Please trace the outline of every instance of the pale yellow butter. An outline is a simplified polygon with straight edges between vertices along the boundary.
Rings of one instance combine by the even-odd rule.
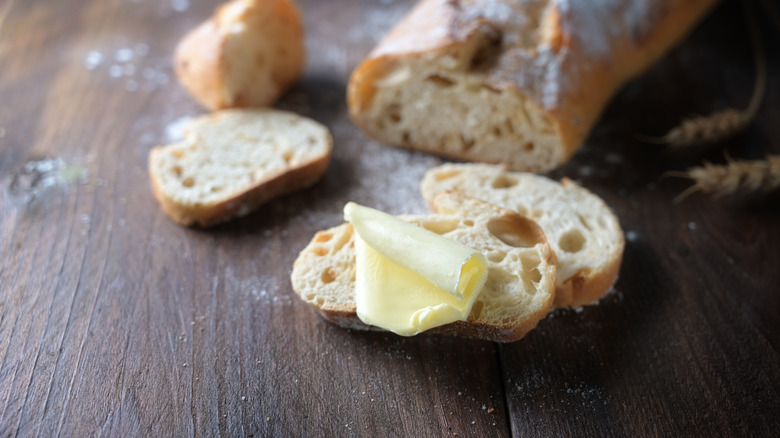
[[[466,320],[471,309],[487,279],[487,262],[484,255],[459,243],[385,213],[349,202],[344,209],[346,220],[351,223],[357,235],[355,239],[356,259],[356,303],[358,317],[366,324],[377,326],[404,336],[411,336],[434,327],[460,320]]]

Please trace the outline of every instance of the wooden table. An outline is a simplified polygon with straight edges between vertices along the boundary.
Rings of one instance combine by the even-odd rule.
[[[178,38],[212,12],[216,0],[3,0],[0,4],[0,408],[0,436],[184,436],[692,436],[773,435],[780,426],[780,198],[776,193],[733,196],[716,201],[699,193],[676,205],[671,200],[689,185],[685,180],[659,177],[665,172],[732,157],[757,158],[780,151],[780,35],[770,19],[759,20],[768,57],[769,85],[758,118],[745,132],[710,148],[676,152],[637,141],[636,134],[660,134],[687,115],[747,104],[754,82],[754,63],[740,3],[727,0],[680,46],[643,77],[629,84],[613,101],[581,151],[551,177],[569,176],[604,198],[619,217],[628,237],[624,261],[616,289],[595,306],[554,312],[523,340],[508,345],[432,336],[402,338],[389,334],[348,331],[326,323],[292,293],[289,277],[292,262],[316,230],[340,224],[343,204],[349,199],[395,213],[426,211],[416,188],[423,173],[442,159],[382,146],[368,139],[347,118],[344,96],[349,72],[413,1],[356,0],[300,2],[306,17],[309,64],[303,81],[278,104],[327,124],[335,139],[335,157],[324,180],[309,190],[275,201],[248,217],[208,230],[180,228],[161,212],[151,194],[146,167],[149,148],[174,140],[187,118],[203,113],[174,80],[170,58]]]

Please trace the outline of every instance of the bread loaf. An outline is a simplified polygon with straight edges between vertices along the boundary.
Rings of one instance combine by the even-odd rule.
[[[547,171],[566,161],[584,140],[610,98],[621,85],[647,68],[675,43],[680,40],[717,0],[574,1],[570,0],[421,0],[354,71],[348,85],[349,112],[355,123],[380,142],[465,160],[505,164],[516,170]]]
[[[185,137],[180,143],[152,148],[149,157],[149,170],[154,194],[164,211],[173,219],[183,225],[209,226],[250,212],[271,199],[309,186],[321,178],[327,169],[331,157],[332,141],[327,128],[312,120],[291,113],[268,109],[256,110],[225,110],[195,119],[185,128]]]
[[[555,288],[555,258],[542,231],[535,222],[514,212],[456,193],[444,192],[432,200],[439,213],[427,216],[400,216],[405,219],[483,253],[489,261],[487,282],[472,309],[467,321],[458,321],[427,331],[436,333],[506,342],[519,339],[536,326],[547,314],[553,301]],[[347,328],[369,329],[357,318],[355,300],[355,263],[354,234],[351,224],[342,225],[316,233],[312,240],[301,252],[294,264],[291,279],[294,290],[303,300],[313,306],[327,320]]]
[[[179,80],[195,99],[207,108],[213,110],[237,107],[257,107],[270,106],[294,83],[298,80],[304,68],[305,55],[302,20],[298,8],[293,0],[234,0],[219,7],[213,16],[184,37],[177,47],[175,57],[175,71]]]
[[[470,197],[478,198],[529,217],[536,221],[543,230],[557,258],[557,287],[554,304],[558,307],[576,307],[595,302],[611,289],[618,276],[624,249],[624,236],[618,220],[606,204],[597,196],[568,179],[564,179],[559,183],[542,176],[528,173],[508,172],[501,166],[478,164],[447,164],[428,170],[421,183],[421,192],[427,203],[435,210],[434,196],[443,191],[451,190],[460,192]]]

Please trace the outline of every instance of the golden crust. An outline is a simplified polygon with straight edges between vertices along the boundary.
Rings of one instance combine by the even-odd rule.
[[[348,101],[351,118],[377,140],[408,148],[424,150],[449,157],[474,161],[497,162],[502,161],[480,153],[446,150],[436,143],[390,141],[372,126],[370,109],[377,91],[377,83],[398,66],[414,59],[440,63],[449,58],[457,60],[467,59],[476,37],[496,32],[501,46],[494,62],[485,69],[468,73],[492,88],[506,90],[528,99],[548,123],[547,128],[558,137],[558,150],[554,153],[559,164],[569,158],[585,139],[612,95],[628,80],[646,69],[686,34],[718,0],[657,0],[647,3],[646,11],[626,1],[611,2],[602,10],[576,2],[539,0],[520,3],[507,0],[488,2],[484,1],[422,0],[379,44],[352,74],[348,87]],[[515,169],[520,168],[508,158],[504,160]]]

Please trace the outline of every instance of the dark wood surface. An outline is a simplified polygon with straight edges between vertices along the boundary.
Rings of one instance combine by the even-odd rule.
[[[150,192],[146,164],[149,149],[174,137],[183,120],[203,112],[174,81],[170,56],[179,37],[210,14],[217,1],[197,0],[1,0],[0,11],[0,436],[237,436],[772,436],[780,427],[780,196],[756,194],[714,200],[699,194],[676,206],[671,200],[689,184],[683,180],[659,178],[667,170],[681,170],[707,160],[724,163],[724,152],[743,159],[780,152],[780,35],[769,19],[759,20],[768,59],[768,89],[756,121],[743,133],[712,147],[675,153],[636,141],[636,134],[660,134],[687,115],[747,104],[755,78],[750,42],[739,2],[726,1],[650,72],[626,86],[606,111],[583,149],[551,177],[569,176],[604,198],[617,214],[628,236],[624,262],[615,290],[594,307],[555,311],[522,341],[506,344],[426,336],[405,339],[388,334],[347,331],[327,324],[293,294],[289,278],[292,262],[316,230],[339,224],[344,203],[350,199],[394,213],[426,211],[416,188],[424,172],[442,159],[381,146],[353,126],[347,117],[344,96],[349,73],[412,1],[300,1],[306,17],[309,63],[304,79],[278,104],[328,124],[335,141],[334,161],[324,180],[309,190],[273,202],[246,218],[205,231],[178,227],[159,210]],[[44,170],[61,167],[59,183]]]

